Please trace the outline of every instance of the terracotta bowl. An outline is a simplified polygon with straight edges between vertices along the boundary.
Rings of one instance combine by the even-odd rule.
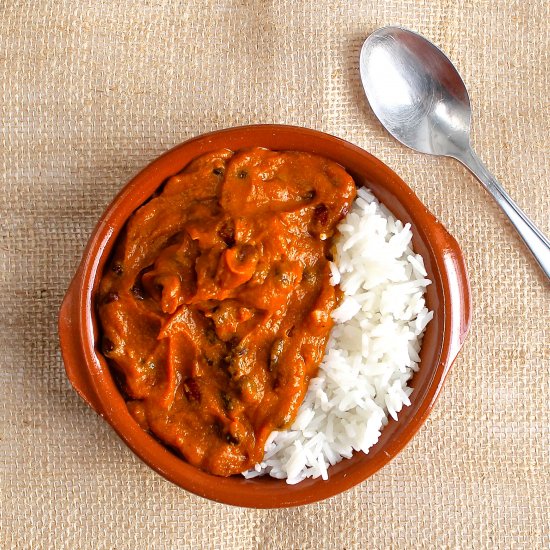
[[[262,508],[297,506],[315,502],[342,492],[367,479],[399,453],[418,430],[429,414],[440,392],[445,378],[465,339],[471,321],[470,292],[464,259],[456,241],[426,208],[407,185],[386,165],[362,149],[338,138],[314,130],[280,125],[261,125],[227,129],[200,136],[177,146],[154,161],[129,182],[109,206],[94,230],[85,250],[81,263],[64,299],[59,316],[59,329],[62,352],[68,377],[79,395],[110,424],[132,451],[151,467],[167,479],[187,490],[213,500],[233,505]],[[206,152],[225,147],[235,150],[259,145],[276,150],[300,150],[320,154],[343,165],[359,184],[365,184],[401,220],[411,223],[414,233],[413,246],[424,258],[429,278],[434,282],[427,289],[427,306],[435,312],[426,332],[421,352],[421,367],[412,380],[411,406],[403,408],[398,422],[390,421],[378,442],[366,456],[360,452],[330,468],[328,481],[309,479],[292,486],[269,477],[246,480],[240,476],[221,478],[200,471],[187,463],[140,428],[130,415],[104,358],[98,348],[98,326],[94,304],[94,299],[104,267],[119,233],[129,216],[170,176],[179,172],[194,158]]]

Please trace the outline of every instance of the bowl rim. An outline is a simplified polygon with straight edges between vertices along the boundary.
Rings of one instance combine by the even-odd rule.
[[[109,423],[132,451],[162,476],[188,491],[212,500],[238,506],[261,508],[287,507],[312,503],[335,495],[348,489],[370,477],[399,453],[425,422],[441,391],[443,383],[465,339],[471,323],[471,302],[470,287],[464,258],[457,242],[397,174],[373,155],[346,140],[315,130],[290,125],[264,124],[229,128],[203,134],[185,141],[156,158],[128,182],[108,206],[92,232],[79,266],[63,301],[59,316],[59,332],[61,349],[68,377],[78,394]],[[251,480],[216,477],[198,470],[171,452],[132,420],[110,374],[108,366],[95,347],[96,336],[94,290],[112,244],[129,216],[172,173],[165,170],[180,161],[179,171],[191,160],[204,152],[218,148],[214,143],[224,139],[249,143],[260,137],[258,145],[268,146],[269,137],[283,139],[285,135],[291,140],[316,143],[316,147],[337,147],[370,165],[399,196],[399,202],[417,223],[414,231],[430,249],[439,280],[432,283],[440,285],[443,322],[439,360],[421,396],[415,398],[416,411],[402,427],[403,433],[392,441],[374,459],[364,454],[364,465],[347,474],[339,475],[337,482],[310,479],[292,487],[279,480]],[[317,152],[313,146],[291,147],[286,148]],[[181,160],[186,150],[196,152],[185,161]],[[284,483],[286,491],[275,485]]]

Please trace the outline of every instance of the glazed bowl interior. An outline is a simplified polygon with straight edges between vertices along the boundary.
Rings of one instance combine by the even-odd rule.
[[[469,288],[463,259],[456,242],[427,210],[408,187],[388,167],[365,151],[345,141],[316,131],[286,126],[263,125],[229,129],[201,136],[179,145],[149,165],[124,188],[105,212],[90,240],[80,267],[68,293],[60,315],[61,344],[69,377],[77,390],[113,427],[132,450],[160,474],[185,489],[213,500],[235,505],[255,507],[279,507],[306,504],[332,496],[366,479],[394,457],[414,435],[428,415],[438,395],[445,376],[461,346],[470,322]],[[240,476],[221,478],[199,471],[140,428],[128,412],[123,398],[97,345],[99,334],[94,302],[102,272],[125,221],[168,177],[180,171],[193,159],[206,152],[221,148],[237,149],[258,146],[276,150],[297,150],[320,154],[343,165],[359,185],[366,185],[399,219],[412,224],[414,249],[423,256],[428,276],[434,283],[427,288],[427,305],[434,313],[423,340],[420,369],[412,378],[411,406],[402,409],[397,422],[390,420],[377,443],[367,455],[357,453],[329,469],[329,481],[307,479],[294,486],[267,476],[248,480]]]

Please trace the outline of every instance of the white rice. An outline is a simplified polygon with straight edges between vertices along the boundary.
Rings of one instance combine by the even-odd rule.
[[[430,284],[422,257],[411,249],[411,226],[398,220],[366,189],[360,188],[352,210],[338,227],[340,233],[335,242],[335,262],[331,264],[331,284],[339,284],[345,296],[341,304],[333,313],[335,324],[317,377],[311,380],[305,399],[291,428],[286,431],[272,433],[266,443],[263,461],[242,475],[249,478],[267,474],[293,485],[308,477],[328,479],[328,467],[352,455],[354,451],[367,452],[377,441],[390,416],[396,419],[403,406],[410,405],[411,388],[406,384],[418,368],[422,335],[433,314],[426,307],[424,296],[426,286]]]

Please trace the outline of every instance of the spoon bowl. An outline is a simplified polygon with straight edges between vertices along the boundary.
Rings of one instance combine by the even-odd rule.
[[[471,148],[469,135],[470,131],[471,111],[470,102],[466,87],[457,70],[441,50],[419,34],[399,27],[384,27],[372,33],[363,44],[360,56],[360,69],[363,86],[372,110],[389,133],[403,144],[421,153],[453,157],[461,162],[474,174],[503,210],[531,252],[545,274],[550,279],[550,242],[511,198]]]
[[[391,135],[405,145],[422,153],[453,156],[455,152],[462,151],[469,146],[469,137],[471,113],[469,97],[464,82],[448,58],[435,46],[421,36],[401,28],[387,27],[374,32],[365,42],[361,51],[360,64],[362,82],[373,111]]]

